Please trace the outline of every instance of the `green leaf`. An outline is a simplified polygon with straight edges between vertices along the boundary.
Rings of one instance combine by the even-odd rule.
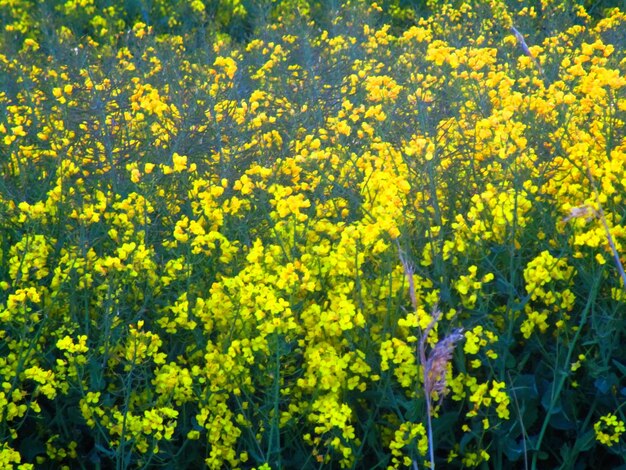
[[[116,454],[114,450],[107,448],[98,443],[97,442],[94,446],[95,450],[100,454],[102,454],[109,458],[114,458]]]
[[[448,412],[441,415],[433,420],[433,428],[436,433],[448,431],[455,428],[454,427],[461,419],[458,412]]]
[[[611,389],[619,383],[617,376],[612,373],[607,376],[598,378],[594,381],[594,385],[599,392],[603,394],[607,394]]]
[[[567,415],[561,411],[552,415],[549,422],[550,426],[555,429],[562,430],[571,430],[576,429],[576,423],[567,417]]]
[[[461,439],[460,443],[459,444],[461,453],[465,452],[466,447],[473,441],[475,436],[471,433],[465,433]]]
[[[513,369],[516,365],[518,361],[518,359],[516,358],[511,354],[507,352],[506,355],[506,361],[505,365],[507,369]]]
[[[574,445],[574,449],[580,452],[584,452],[590,449],[594,446],[595,442],[595,433],[593,430],[589,430],[577,438]]]
[[[513,462],[519,460],[524,454],[524,445],[522,439],[518,440],[507,438],[504,443],[503,450],[508,459]]]
[[[22,457],[27,461],[33,461],[37,455],[46,454],[46,450],[43,444],[39,439],[34,440],[26,439],[21,442],[20,446],[19,451]]]
[[[553,397],[553,390],[552,386],[548,386],[547,389],[543,395],[541,401],[541,403],[544,409],[551,414],[553,414],[561,412],[560,397]]]
[[[511,391],[515,396],[520,403],[525,402],[530,399],[538,398],[538,390],[537,386],[536,377],[532,374],[526,374],[515,377],[514,381],[514,385]]]
[[[610,387],[608,381],[603,378],[599,378],[594,381],[594,385],[598,391],[599,391],[603,394],[605,394],[609,391]]]
[[[100,391],[104,390],[105,386],[105,382],[103,378],[103,371],[101,366],[98,361],[92,360],[88,364],[90,383],[90,391]]]
[[[626,376],[626,366],[622,364],[618,361],[615,359],[613,359],[613,363],[621,373],[622,375]]]

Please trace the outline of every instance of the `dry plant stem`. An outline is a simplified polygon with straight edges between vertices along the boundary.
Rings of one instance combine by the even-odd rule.
[[[421,334],[418,349],[419,349],[420,363],[422,365],[425,396],[426,400],[427,418],[427,428],[429,447],[429,453],[431,464],[431,469],[435,469],[433,437],[432,430],[431,397],[427,389],[426,385],[428,381],[428,371],[426,365],[427,364],[425,346],[427,336],[437,320],[434,315],[433,319],[426,329]],[[399,257],[404,269],[405,276],[409,286],[409,293],[412,305],[414,311],[417,311],[417,302],[413,277],[414,269],[410,262],[407,259],[397,240],[396,241],[399,252]],[[414,459],[413,464],[414,470],[418,469],[417,463]]]
[[[623,265],[621,261],[608,225],[601,206],[600,207],[599,212],[600,220],[602,221],[607,237],[608,242],[611,249],[614,260],[621,277],[625,290],[626,288],[626,274]]]
[[[532,61],[544,80],[545,80],[545,75],[542,68],[540,64],[536,58],[531,52],[522,34],[513,26],[509,28],[516,38],[520,46],[524,52]]]
[[[418,310],[417,309],[417,298],[416,300],[414,281],[413,279],[414,269],[411,263],[407,259],[403,251],[400,247],[398,242],[396,239],[396,244],[398,248],[399,252],[399,257],[404,269],[405,276],[407,279],[409,286],[409,294],[411,299],[411,303],[414,311]]]
[[[432,412],[433,408],[432,397],[435,391],[441,402],[446,392],[446,377],[447,367],[451,360],[454,349],[456,343],[463,339],[462,329],[457,329],[439,341],[427,354],[426,350],[429,335],[442,316],[442,312],[435,306],[432,312],[432,319],[426,328],[421,332],[418,347],[418,353],[423,372],[423,388],[426,402],[427,422],[427,428],[429,447],[430,468],[435,469],[434,448],[434,441],[432,427]],[[405,257],[403,252],[399,248],[399,256],[408,281],[413,309],[417,312],[417,303],[413,279],[413,266]],[[417,463],[413,460],[413,466],[417,469]]]
[[[424,389],[426,402],[427,420],[427,427],[429,447],[429,455],[431,463],[431,469],[435,470],[434,447],[434,442],[432,430],[432,400],[430,386],[430,372],[427,364],[426,353],[426,343],[428,335],[438,320],[438,315],[439,311],[435,310],[433,313],[433,319],[427,327],[422,333],[419,343],[419,348],[420,362],[422,365]]]
[[[597,205],[599,210],[595,211],[597,217],[599,217],[603,225],[612,254],[616,265],[621,277],[624,288],[626,289],[626,274],[623,265],[621,261],[607,222],[602,206],[599,199],[599,195],[595,181],[591,172],[588,160],[586,160],[587,174],[593,189]]]
[[[432,319],[429,325],[424,329],[419,342],[419,352],[423,370],[424,390],[426,399],[428,426],[429,447],[431,463],[431,468],[435,468],[434,457],[434,441],[432,433],[432,396],[435,391],[441,402],[446,393],[446,378],[447,366],[451,362],[455,344],[463,338],[462,329],[457,329],[439,341],[430,351],[428,355],[426,353],[427,341],[430,331],[435,327],[442,316],[442,312],[435,306],[432,313]]]

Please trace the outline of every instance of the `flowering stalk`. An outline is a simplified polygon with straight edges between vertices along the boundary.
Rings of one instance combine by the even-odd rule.
[[[428,336],[442,316],[442,312],[435,306],[432,312],[432,319],[428,325],[421,333],[418,345],[418,352],[423,371],[423,387],[426,401],[427,427],[429,447],[429,456],[431,464],[431,469],[435,470],[434,441],[432,429],[432,414],[434,409],[432,401],[432,396],[437,395],[440,404],[447,392],[446,385],[446,376],[447,366],[451,361],[456,343],[464,338],[463,329],[459,327],[441,340],[427,353]],[[413,278],[413,268],[400,251],[400,258],[408,281],[413,310],[417,310],[417,306]],[[412,465],[417,468],[415,460]]]

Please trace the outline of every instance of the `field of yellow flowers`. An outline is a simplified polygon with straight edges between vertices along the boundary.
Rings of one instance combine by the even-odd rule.
[[[87,0],[0,0],[0,467],[5,468],[238,468],[242,469],[427,468],[626,468],[626,274],[626,10],[591,2],[564,0],[511,1],[389,1]]]

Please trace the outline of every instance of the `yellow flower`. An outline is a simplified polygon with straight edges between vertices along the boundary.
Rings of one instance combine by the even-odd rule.
[[[608,414],[601,417],[594,425],[594,429],[597,441],[609,447],[613,446],[619,442],[622,434],[626,431],[625,425],[623,421],[618,419],[614,414]]]
[[[172,156],[173,168],[174,172],[181,172],[187,169],[187,160],[188,160],[187,156],[179,155],[178,153],[174,152]]]
[[[26,50],[31,49],[32,51],[36,51],[39,49],[39,45],[35,40],[31,38],[28,38],[24,40],[24,46]]]

